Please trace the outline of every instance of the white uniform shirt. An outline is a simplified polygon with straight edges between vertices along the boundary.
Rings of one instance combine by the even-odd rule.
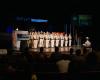
[[[67,41],[68,40],[68,36],[66,34],[65,36],[65,40]]]
[[[60,36],[61,40],[64,40],[64,36],[62,35]]]
[[[47,40],[49,39],[49,35],[47,33],[45,36],[46,41]]]
[[[52,34],[50,36],[51,40],[55,38],[54,37]]]
[[[40,39],[43,39],[44,38],[43,34],[41,34],[39,35]]]
[[[73,38],[71,37],[70,33],[68,37],[69,39],[69,40]]]
[[[91,47],[91,42],[88,40],[87,40],[84,45],[86,47]]]

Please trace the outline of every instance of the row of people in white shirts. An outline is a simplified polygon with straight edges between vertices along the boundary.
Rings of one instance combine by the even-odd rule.
[[[72,37],[70,33],[69,36],[66,32],[66,34],[61,33],[57,33],[51,32],[53,33],[47,32],[31,32],[29,33],[30,39],[28,42],[30,47],[31,44],[32,48],[43,47],[47,47],[45,48],[52,47],[56,47],[54,46],[59,47],[59,46],[62,47],[67,46],[65,47],[70,46],[71,46],[72,41]]]

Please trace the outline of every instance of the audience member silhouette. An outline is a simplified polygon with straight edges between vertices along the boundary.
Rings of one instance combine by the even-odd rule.
[[[72,47],[69,52],[69,56],[71,61],[73,60],[75,56],[74,51],[74,49]]]
[[[70,67],[69,72],[72,73],[76,73],[74,74],[79,73],[80,73],[82,69],[83,70],[84,70],[85,64],[85,60],[84,56],[81,55],[81,51],[82,50],[78,49],[74,52],[76,53],[72,60],[70,64]]]
[[[70,51],[70,55],[72,55],[74,51],[73,47],[72,49],[71,47],[69,53]]]
[[[90,66],[91,67],[96,65],[97,61],[97,57],[95,52],[90,52],[87,56],[87,58],[86,58],[88,66]]]

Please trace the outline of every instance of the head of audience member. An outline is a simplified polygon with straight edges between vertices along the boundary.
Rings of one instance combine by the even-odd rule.
[[[40,48],[40,53],[43,53],[43,47]]]
[[[77,56],[80,56],[81,55],[81,51],[82,50],[78,49],[75,51]]]
[[[59,52],[59,48],[57,47],[55,47],[55,53]]]
[[[70,57],[68,55],[64,54],[62,54],[62,59],[66,60],[70,60]]]
[[[72,48],[70,48],[70,55],[72,55],[74,51],[74,49]]]

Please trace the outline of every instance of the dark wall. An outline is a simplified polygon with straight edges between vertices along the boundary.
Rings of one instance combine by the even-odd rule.
[[[3,49],[1,48],[11,49],[12,47],[12,38],[11,34],[5,33],[0,33],[0,48]]]

